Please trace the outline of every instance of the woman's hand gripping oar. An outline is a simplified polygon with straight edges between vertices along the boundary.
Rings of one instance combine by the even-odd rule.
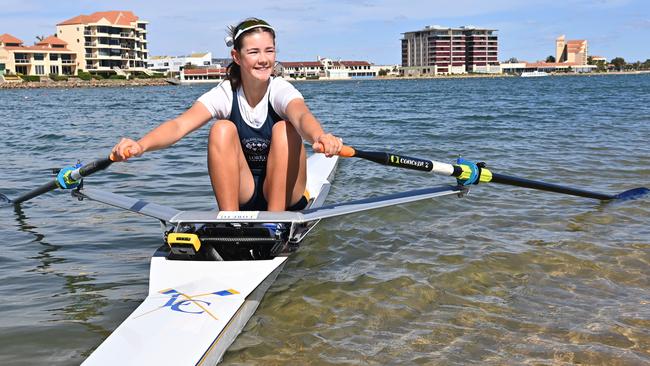
[[[338,155],[342,157],[355,157],[369,160],[384,165],[429,172],[436,174],[455,177],[460,185],[485,183],[489,182],[534,189],[607,201],[612,200],[628,200],[640,198],[650,192],[649,188],[641,187],[628,190],[615,195],[594,192],[565,186],[495,173],[487,169],[483,163],[474,163],[460,158],[455,165],[425,159],[409,157],[386,152],[368,151],[359,150],[345,145]]]

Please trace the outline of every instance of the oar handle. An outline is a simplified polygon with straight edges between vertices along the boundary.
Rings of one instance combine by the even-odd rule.
[[[340,151],[338,155],[342,157],[350,158],[351,157],[355,157],[356,152],[354,148],[350,147],[351,146],[344,145]]]
[[[96,160],[84,165],[71,173],[71,175],[76,181],[82,178],[90,175],[98,171],[103,170],[109,167],[116,159],[112,153],[108,158],[100,159]]]
[[[70,172],[70,177],[77,181],[98,171],[108,168],[111,164],[117,160],[112,153],[109,157],[93,161],[78,168]],[[15,205],[22,203],[33,198],[61,187],[61,186],[57,178],[37,188],[30,191],[11,201]]]

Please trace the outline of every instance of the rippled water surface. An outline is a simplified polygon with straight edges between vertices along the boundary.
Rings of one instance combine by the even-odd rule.
[[[292,257],[247,326],[223,359],[227,365],[309,364],[316,365],[459,364],[650,364],[650,198],[608,205],[592,200],[503,186],[485,185],[473,188],[468,198],[444,198],[323,221]],[[320,82],[297,84],[314,113],[330,131],[359,148],[388,150],[450,162],[461,153],[465,158],[486,161],[494,171],[586,188],[598,192],[615,193],[650,183],[650,75],[621,76]],[[93,202],[79,202],[58,191],[26,203],[20,209],[0,208],[3,244],[0,259],[0,365],[79,364],[143,299],[147,291],[149,258],[162,239],[157,222]],[[51,168],[105,156],[120,136],[138,136],[190,106],[210,86],[127,89],[1,90],[0,192],[12,197],[51,179]],[[206,166],[207,126],[170,148],[112,168],[88,179],[85,184],[181,209],[210,209],[214,207]],[[388,168],[358,159],[342,161],[328,202],[337,202],[453,182],[447,178]]]

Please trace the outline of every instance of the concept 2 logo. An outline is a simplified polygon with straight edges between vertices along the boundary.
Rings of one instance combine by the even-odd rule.
[[[168,295],[171,297],[161,307],[143,314],[137,317],[143,316],[157,310],[168,308],[173,311],[190,314],[194,314],[198,315],[206,313],[215,320],[219,319],[207,309],[211,305],[211,301],[204,300],[196,298],[202,297],[204,298],[217,296],[222,297],[240,294],[237,290],[231,289],[213,292],[194,295],[185,294],[175,289],[167,289],[158,292],[164,295]]]

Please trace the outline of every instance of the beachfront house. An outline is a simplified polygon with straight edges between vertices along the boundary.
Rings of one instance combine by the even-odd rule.
[[[77,71],[77,60],[76,53],[68,48],[68,43],[54,36],[50,36],[43,39],[31,46],[25,46],[23,41],[9,34],[5,33],[0,36],[0,74],[4,75],[19,74],[31,76],[64,75],[75,75]]]

